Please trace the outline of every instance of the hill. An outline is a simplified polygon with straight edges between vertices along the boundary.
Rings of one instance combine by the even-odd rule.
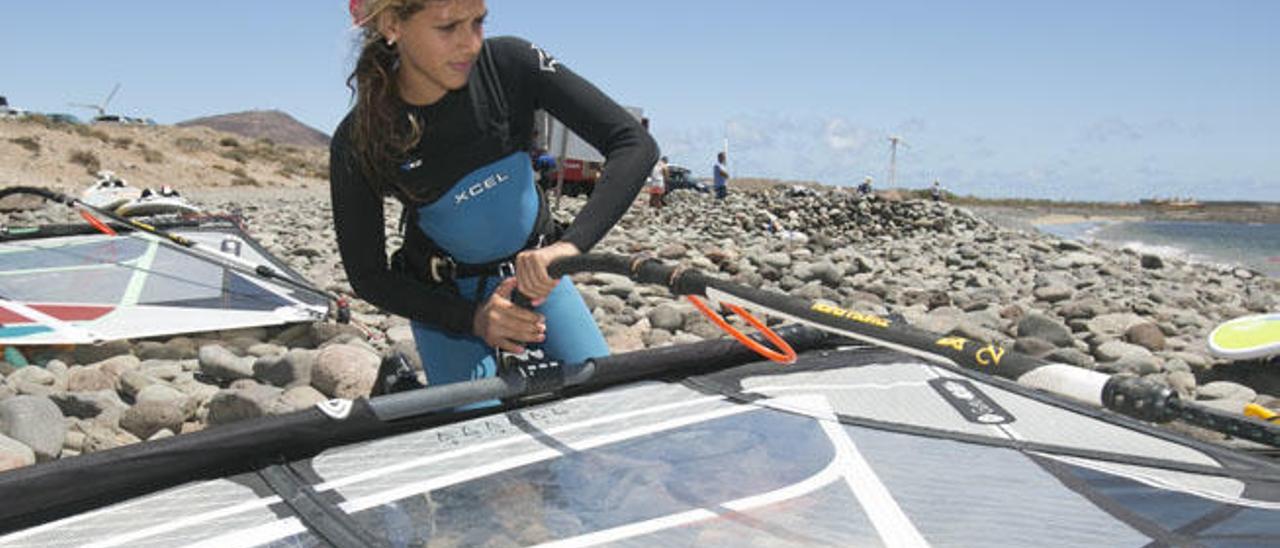
[[[267,139],[274,143],[304,147],[328,146],[330,138],[324,133],[300,122],[286,113],[275,110],[258,110],[199,118],[178,123],[180,127],[200,126],[253,139]]]
[[[266,139],[253,139],[204,127],[194,127],[126,125],[100,123],[87,125],[60,123],[39,115],[18,119],[0,119],[0,187],[16,185],[35,185],[77,194],[91,183],[97,170],[111,170],[137,187],[173,186],[180,191],[211,187],[324,188],[328,178],[328,149],[324,146],[294,146]]]

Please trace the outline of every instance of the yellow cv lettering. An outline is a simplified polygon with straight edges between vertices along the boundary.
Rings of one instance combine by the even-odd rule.
[[[999,365],[1000,362],[1005,352],[1005,348],[989,345],[975,353],[975,358],[978,363],[982,365]]]
[[[960,337],[945,337],[936,342],[937,345],[950,348],[958,352],[962,352],[967,339]]]

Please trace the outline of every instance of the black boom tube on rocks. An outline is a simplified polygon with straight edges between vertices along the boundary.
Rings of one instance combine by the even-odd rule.
[[[1183,401],[1170,387],[1140,378],[1108,375],[1070,365],[1053,363],[1008,350],[998,345],[938,334],[913,327],[903,322],[845,309],[822,302],[809,302],[782,294],[720,280],[680,266],[666,265],[648,256],[632,256],[587,254],[558,260],[548,269],[553,278],[580,272],[607,272],[626,276],[638,282],[667,286],[674,294],[704,296],[714,301],[759,310],[845,337],[897,350],[926,359],[1016,381],[1020,384],[1145,421],[1161,423],[1176,420],[1272,447],[1280,447],[1280,425]]]

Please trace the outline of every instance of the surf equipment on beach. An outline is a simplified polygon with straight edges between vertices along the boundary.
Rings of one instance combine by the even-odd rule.
[[[290,287],[237,272],[206,258],[147,235],[110,236],[101,233],[41,237],[37,231],[0,233],[0,345],[92,344],[105,341],[313,321],[323,318],[328,308],[326,300]],[[194,221],[169,228],[173,233],[252,262],[263,264],[300,280],[300,276],[279,262],[231,221]]]
[[[1280,313],[1271,313],[1237,318],[1224,323],[1215,328],[1208,337],[1208,346],[1210,353],[1217,357],[1238,360],[1244,360],[1264,358],[1280,354]]]
[[[990,374],[1031,366],[992,344],[963,357],[971,341],[939,337],[917,346],[908,335],[925,333],[890,320],[731,284],[645,258],[586,256],[557,261],[551,274],[602,269],[724,304],[783,312],[824,329],[790,325],[775,331],[797,354],[789,366],[761,360],[735,341],[719,340],[631,352],[575,364],[502,370],[493,378],[395,393],[367,400],[332,400],[311,409],[0,473],[0,495],[21,492],[0,508],[0,545],[62,546],[90,538],[104,545],[180,544],[201,546],[366,545],[875,545],[1272,545],[1280,542],[1280,466],[1242,451],[1199,442],[1139,421]],[[1120,408],[1189,409],[1192,405],[1144,397]],[[446,410],[490,398],[505,401],[503,408],[457,413]],[[1263,425],[1262,433],[1276,433],[1261,419],[1221,417]],[[1142,392],[1127,385],[1119,390],[1125,398]]]
[[[142,196],[141,190],[131,186],[124,180],[120,178],[113,172],[104,170],[98,172],[96,181],[81,193],[81,200],[92,206],[109,211],[114,211],[121,206]]]
[[[144,189],[138,197],[119,205],[115,210],[117,214],[128,217],[134,217],[164,215],[191,215],[201,213],[200,208],[190,203],[171,187],[164,186],[157,191],[150,189]]]
[[[41,189],[14,187],[0,190],[0,197],[16,193],[34,194],[78,208],[96,224],[35,227],[4,227],[0,238],[0,344],[28,345],[77,344],[319,320],[325,316],[332,295],[315,287],[263,249],[233,220],[210,218],[149,225],[100,210],[69,197]],[[339,320],[346,316],[342,300],[337,300]],[[111,220],[111,224],[95,219],[95,215]]]

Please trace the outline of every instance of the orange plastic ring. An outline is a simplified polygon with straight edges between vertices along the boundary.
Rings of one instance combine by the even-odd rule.
[[[797,355],[793,348],[780,336],[744,309],[736,305],[728,303],[723,303],[724,307],[741,317],[761,333],[779,350],[775,351],[746,336],[740,331],[732,326],[722,317],[694,295],[685,296],[693,303],[695,307],[719,327],[742,344],[763,357],[777,363],[788,364],[794,363],[797,359]]]

